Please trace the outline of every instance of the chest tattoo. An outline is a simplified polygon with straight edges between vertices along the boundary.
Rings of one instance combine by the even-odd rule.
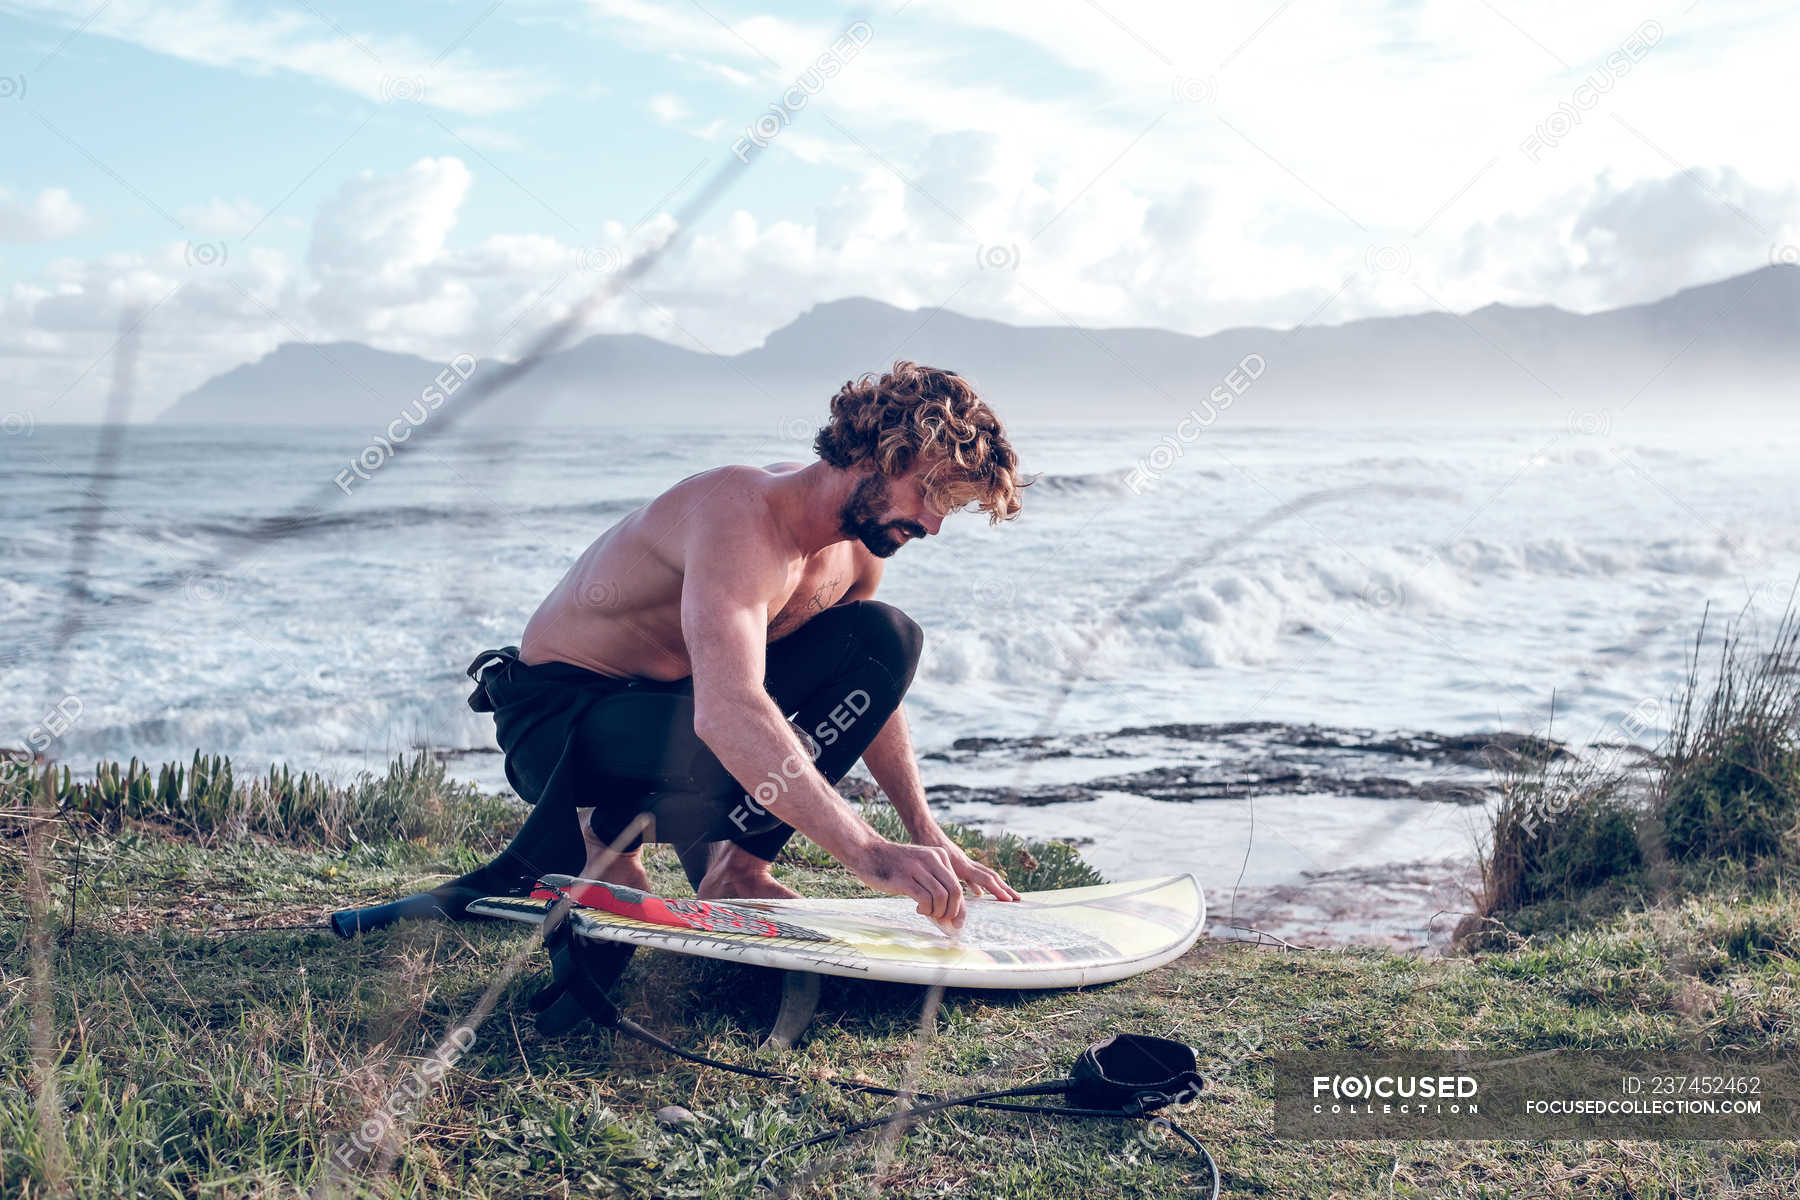
[[[828,580],[816,590],[807,607],[814,612],[823,612],[836,596],[835,590],[839,581],[836,577]]]

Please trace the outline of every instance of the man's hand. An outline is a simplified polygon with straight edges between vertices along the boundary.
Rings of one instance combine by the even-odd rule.
[[[977,895],[986,894],[1003,901],[1015,901],[1021,898],[999,873],[969,858],[963,850],[939,829],[935,838],[925,843],[944,850],[949,858],[949,865],[959,880],[967,882]]]
[[[907,896],[917,902],[917,911],[931,918],[947,933],[960,928],[965,916],[965,902],[959,878],[953,868],[950,853],[941,846],[912,845],[881,841],[866,848],[855,861],[845,863],[865,885],[882,892]]]
[[[953,876],[972,885],[977,895],[986,894],[1000,900],[1019,900],[1019,896],[999,873],[969,859],[936,822],[928,807],[903,709],[897,708],[863,754],[863,761],[896,812],[915,845],[943,850]]]

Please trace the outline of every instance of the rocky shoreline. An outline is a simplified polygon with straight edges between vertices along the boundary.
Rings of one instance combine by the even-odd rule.
[[[930,801],[942,819],[1071,843],[1115,879],[1164,870],[1191,870],[1202,876],[1210,904],[1209,935],[1218,939],[1276,937],[1300,945],[1366,945],[1427,955],[1444,949],[1477,881],[1471,833],[1485,824],[1481,809],[1499,795],[1500,771],[1511,762],[1572,757],[1577,751],[1544,738],[1507,732],[1439,734],[1260,721],[1129,726],[1110,731],[1018,737],[966,737],[920,755]],[[880,792],[861,770],[842,781],[838,791],[854,801],[878,800]]]
[[[1110,733],[1012,738],[964,737],[947,748],[921,755],[922,760],[989,773],[995,765],[1070,761],[1163,758],[1176,760],[1138,770],[1056,782],[942,783],[926,789],[933,803],[983,803],[1030,806],[1090,800],[1113,791],[1175,802],[1321,793],[1478,806],[1495,794],[1494,767],[1510,758],[1567,756],[1564,746],[1534,736],[1500,732],[1453,735],[1387,732],[1268,722],[1131,726]]]

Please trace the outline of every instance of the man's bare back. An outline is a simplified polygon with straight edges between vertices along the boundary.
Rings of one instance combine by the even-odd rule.
[[[769,486],[806,466],[792,461],[761,468],[728,465],[687,477],[607,530],[583,553],[530,619],[521,640],[521,660],[530,665],[558,660],[614,677],[673,681],[693,672],[680,624],[686,538],[676,534],[690,522],[743,523],[763,536],[757,540],[779,548],[787,582],[768,605],[768,642],[776,641],[846,597],[860,580],[871,593],[881,562],[857,541],[843,540],[811,550],[783,533],[769,501]]]

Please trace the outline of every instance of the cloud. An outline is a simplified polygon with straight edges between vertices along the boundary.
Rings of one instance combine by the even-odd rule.
[[[45,188],[30,200],[15,200],[7,189],[0,188],[0,241],[29,242],[50,241],[70,236],[87,227],[90,219],[65,188]]]
[[[303,5],[305,12],[241,8],[227,0],[191,0],[186,4],[161,0],[113,0],[97,7],[86,2],[63,4],[14,0],[6,6],[14,13],[95,36],[108,37],[174,58],[257,76],[280,70],[375,101],[408,100],[469,115],[486,115],[525,107],[548,95],[553,88],[541,75],[525,70],[484,67],[464,48],[445,53],[418,45],[412,38],[348,29]]]
[[[1131,323],[1155,316],[1191,332],[1243,320],[1340,320],[1444,304],[1473,309],[1497,297],[1588,306],[1624,302],[1751,266],[1767,255],[1703,214],[1703,202],[1675,221],[1705,244],[1640,267],[1609,259],[1607,222],[1650,213],[1596,211],[1578,235],[1568,212],[1540,211],[1566,202],[1584,211],[1603,172],[1624,187],[1679,171],[1684,148],[1777,188],[1794,173],[1776,148],[1789,142],[1781,113],[1800,98],[1780,49],[1800,32],[1800,10],[1778,13],[1727,0],[1664,17],[1657,37],[1552,154],[1528,161],[1520,144],[1632,39],[1644,41],[1645,15],[1602,4],[1574,10],[1553,0],[1515,0],[1505,6],[1405,5],[1373,20],[1365,5],[1325,2],[1294,11],[1117,0],[1048,18],[1027,0],[916,0],[899,15],[870,15],[873,39],[772,141],[770,153],[859,175],[877,170],[897,177],[921,269],[960,225],[967,250],[1053,222],[1030,249],[1038,283],[1012,289],[1004,315],[1045,319],[1053,307],[1085,319]],[[596,0],[605,31],[693,72],[725,64],[774,97],[840,32],[829,24],[626,0]],[[831,201],[817,219],[824,244],[843,243],[843,215]],[[1515,250],[1485,255],[1478,244],[1506,226],[1521,229]],[[1371,276],[1369,257],[1412,264]],[[1589,261],[1617,271],[1611,282],[1581,268]],[[726,114],[729,131],[752,118]]]
[[[14,283],[0,299],[0,355],[5,357],[11,409],[30,414],[36,422],[94,420],[101,414],[110,382],[109,355],[117,340],[120,310],[130,305],[147,311],[145,346],[138,365],[138,420],[155,415],[156,410],[221,371],[257,359],[281,341],[317,337],[317,330],[304,322],[290,264],[278,251],[247,250],[209,264],[195,265],[185,244],[172,242],[149,251],[52,260],[33,283]]]
[[[651,96],[646,105],[647,111],[658,121],[665,124],[674,124],[687,114],[688,109],[679,96],[667,93],[661,93]]]
[[[365,170],[339,188],[336,194],[322,205],[315,219],[308,263],[322,275],[389,276],[407,272],[430,263],[440,251],[473,178],[461,159],[446,157],[422,159],[400,173],[384,175]]]
[[[1247,221],[1245,199],[1198,182],[1150,200],[1120,176],[1085,177],[1036,165],[986,133],[936,137],[914,158],[858,172],[807,220],[762,220],[742,210],[718,214],[683,238],[653,272],[603,303],[576,336],[599,331],[644,333],[699,350],[735,354],[821,301],[867,294],[907,308],[939,307],[1020,324],[1140,325],[1204,332],[1230,325],[1293,323],[1296,312],[1326,322],[1379,311],[1421,311],[1438,299],[1461,312],[1497,299],[1580,308],[1643,300],[1766,262],[1768,230],[1793,240],[1800,201],[1792,187],[1759,187],[1728,169],[1619,182],[1605,174],[1533,208],[1476,225],[1440,256],[1407,247],[1392,275],[1360,246],[1316,262],[1304,247],[1304,233]],[[633,229],[608,221],[590,247],[539,234],[495,234],[460,248],[452,239],[474,176],[460,159],[426,157],[395,173],[360,172],[318,207],[304,261],[231,243],[228,261],[196,265],[189,247],[173,242],[156,253],[59,260],[7,297],[3,312],[14,329],[0,353],[40,357],[19,380],[61,378],[46,362],[103,352],[123,302],[159,303],[149,354],[161,358],[162,395],[172,397],[285,341],[352,340],[438,359],[459,352],[509,358],[598,289],[638,252],[674,231],[666,212]],[[88,379],[83,411],[98,412],[102,383]]]
[[[707,59],[699,58],[673,50],[669,55],[670,61],[690,65],[703,73],[720,79],[736,88],[747,88],[755,83],[755,76],[726,64]]]
[[[246,200],[229,200],[214,196],[204,204],[183,206],[177,210],[177,215],[184,226],[197,234],[216,237],[241,237],[260,224],[265,214],[262,206]]]
[[[1786,115],[1797,89],[1781,58],[1800,19],[1718,0],[1667,20],[1668,33],[1551,152],[1527,158],[1520,145],[1642,19],[1613,8],[1512,0],[1504,6],[1405,5],[1378,19],[1345,2],[1275,10],[1115,0],[1045,15],[1025,0],[916,0],[900,14],[871,14],[873,39],[778,131],[751,187],[730,195],[750,211],[715,210],[650,274],[603,306],[587,329],[640,332],[725,352],[743,350],[815,303],[857,294],[1025,324],[1150,325],[1203,334],[1229,325],[1326,322],[1445,306],[1461,312],[1497,300],[1588,309],[1638,301],[1764,264],[1776,246],[1800,242]],[[0,349],[54,341],[72,356],[109,330],[120,298],[186,283],[165,311],[163,352],[215,372],[255,341],[348,338],[427,355],[515,352],[672,223],[666,212],[628,233],[617,220],[583,247],[539,208],[484,211],[481,235],[455,236],[469,191],[491,167],[468,151],[463,157],[394,161],[350,179],[316,209],[300,260],[237,257],[209,275],[182,264],[179,249],[51,266],[11,290],[4,315],[26,323]],[[848,17],[803,21],[756,10],[596,0],[583,19],[615,49],[660,61],[565,91],[606,97],[630,161],[665,171],[617,216],[635,222],[645,198],[682,186],[692,158],[666,159],[628,139],[699,135],[718,158],[842,32]],[[415,92],[423,103],[478,114],[515,107],[553,85],[535,72],[477,71],[460,53],[430,69],[429,52],[333,26],[310,10],[267,15],[215,0],[181,8],[183,44],[163,52],[247,72],[288,69],[369,98]],[[157,48],[177,35],[143,0],[116,0],[95,19],[103,32]],[[253,207],[219,196],[179,211],[197,239],[235,237]],[[469,146],[559,154],[474,119],[448,122]]]
[[[1519,213],[1508,214],[1470,227],[1452,264],[1460,289],[1484,288],[1490,298],[1531,305],[1548,299],[1577,311],[1652,300],[1684,287],[1758,267],[1800,242],[1800,189],[1793,184],[1760,187],[1735,169],[1721,165],[1620,183],[1609,171]]]
[[[1618,187],[1605,175],[1597,183],[1593,197],[1574,219],[1569,236],[1582,252],[1581,275],[1614,295],[1648,299],[1672,291],[1694,280],[1726,274],[1788,241],[1800,223],[1800,187],[1756,187],[1731,167],[1692,170]]]

